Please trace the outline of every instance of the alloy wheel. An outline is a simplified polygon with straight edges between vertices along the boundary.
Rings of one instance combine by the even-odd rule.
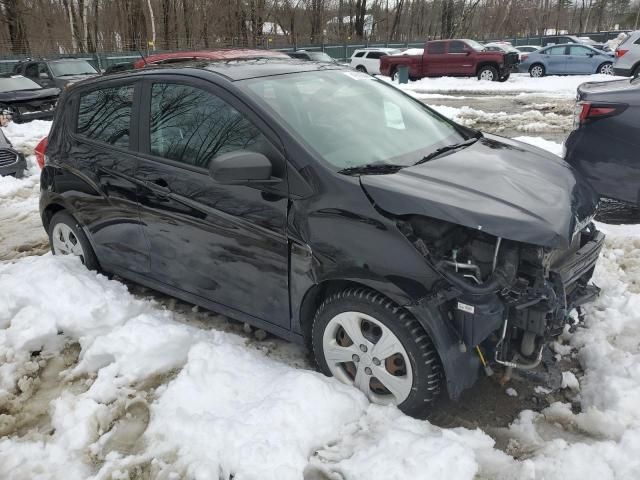
[[[531,68],[531,76],[534,77],[542,77],[543,75],[543,69],[541,66],[537,65]]]
[[[485,70],[483,70],[480,75],[480,79],[483,80],[493,81],[494,79],[494,75],[492,71],[487,69]]]
[[[600,72],[599,73],[607,75],[613,75],[614,73],[612,64],[605,64],[600,68]]]
[[[350,311],[338,314],[328,322],[323,335],[323,353],[327,364],[333,376],[344,383],[353,385],[361,390],[373,403],[399,405],[410,395],[413,383],[413,374],[411,364],[406,350],[396,335],[381,322],[364,313]]]
[[[53,248],[53,253],[57,255],[72,255],[79,256],[84,264],[84,253],[81,242],[77,237],[72,229],[67,225],[63,223],[59,223],[54,226],[52,234]]]

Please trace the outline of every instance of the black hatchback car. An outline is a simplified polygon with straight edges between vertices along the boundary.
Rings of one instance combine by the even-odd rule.
[[[413,415],[423,412],[444,385],[453,399],[475,382],[485,363],[530,370],[540,362],[545,345],[563,330],[571,310],[597,296],[597,289],[588,284],[604,238],[591,223],[598,201],[592,189],[562,160],[538,148],[460,127],[394,87],[365,74],[337,66],[278,58],[155,68],[91,80],[65,90],[53,124],[41,179],[40,213],[54,254],[77,254],[88,268],[107,271],[310,346],[322,371],[360,389],[374,402],[396,405]]]

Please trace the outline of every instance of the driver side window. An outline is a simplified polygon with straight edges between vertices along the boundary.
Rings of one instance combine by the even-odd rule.
[[[152,94],[150,114],[150,154],[197,167],[207,168],[211,160],[217,155],[240,150],[249,150],[262,153],[273,159],[273,148],[261,132],[242,114],[217,96],[204,90],[187,85],[166,83],[155,83],[152,87]]]

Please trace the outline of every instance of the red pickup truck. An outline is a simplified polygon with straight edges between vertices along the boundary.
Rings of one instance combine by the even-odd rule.
[[[474,76],[481,80],[500,81],[506,81],[514,68],[519,63],[518,54],[514,52],[505,53],[485,50],[483,45],[472,40],[465,39],[426,41],[423,55],[403,55],[383,56],[380,61],[380,74],[394,78],[399,66],[405,65],[409,66],[409,79],[414,80],[426,77],[459,76],[469,77]]]

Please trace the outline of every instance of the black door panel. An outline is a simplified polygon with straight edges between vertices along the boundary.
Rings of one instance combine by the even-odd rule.
[[[141,218],[149,246],[151,276],[174,287],[286,328],[290,326],[288,284],[288,244],[285,232],[288,201],[284,160],[257,127],[242,113],[223,98],[224,92],[212,90],[206,85],[153,81],[146,84],[142,98],[141,147],[143,154],[136,174]],[[216,155],[239,150],[257,150],[273,160],[273,176],[284,179],[280,184],[256,188],[243,185],[223,185],[216,182],[208,175],[207,165]]]

